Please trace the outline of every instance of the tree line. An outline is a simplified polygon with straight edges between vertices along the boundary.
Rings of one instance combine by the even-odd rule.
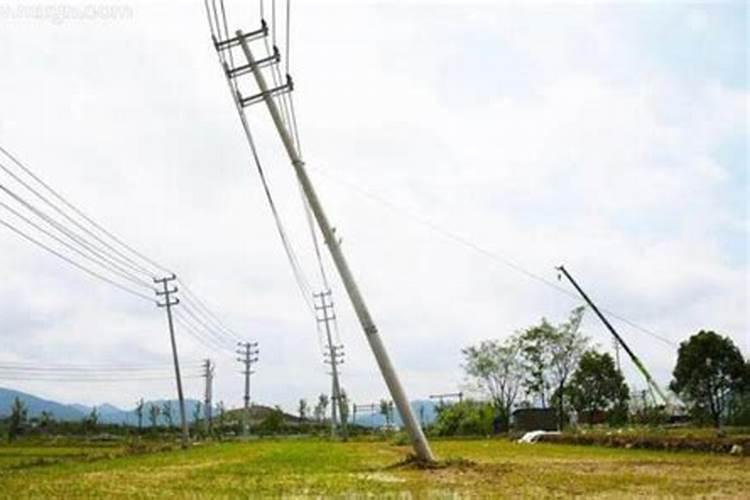
[[[539,323],[516,333],[503,340],[487,340],[462,350],[464,370],[471,383],[489,398],[492,418],[503,429],[509,428],[512,413],[515,409],[527,407],[554,409],[559,429],[567,425],[571,414],[576,415],[581,422],[605,421],[615,425],[646,415],[663,414],[671,408],[649,403],[647,399],[631,393],[619,368],[609,353],[599,351],[581,330],[584,306],[571,311],[566,321],[556,325],[543,318]],[[723,424],[750,425],[750,360],[745,360],[740,351],[730,338],[711,331],[701,331],[680,344],[670,385],[674,402],[680,402],[691,419],[698,424],[711,423],[717,427]]]

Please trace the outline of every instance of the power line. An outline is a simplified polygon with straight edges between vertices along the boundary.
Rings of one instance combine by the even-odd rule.
[[[40,361],[27,362],[13,361],[0,361],[0,365],[5,367],[36,368],[44,370],[91,370],[95,371],[104,370],[142,370],[164,368],[171,367],[171,364],[166,362],[146,364],[131,364],[123,365],[104,363],[99,363],[71,364]],[[195,360],[189,360],[184,363],[188,366],[201,364]]]
[[[220,353],[229,351],[228,347],[219,342],[214,338],[194,325],[179,309],[174,316],[176,322],[182,326],[189,335],[199,342],[199,343],[215,352]]]
[[[234,341],[231,337],[219,334],[196,315],[195,311],[187,303],[183,301],[183,311],[194,321],[200,326],[205,333],[211,337],[220,345],[224,345],[224,343],[228,343],[228,345],[233,345]]]
[[[132,289],[109,278],[79,263],[39,241],[20,230],[11,224],[0,218],[0,223],[26,240],[31,242],[61,259],[67,262],[71,265],[86,273],[114,286],[121,290],[146,300],[153,303],[155,302],[153,298]]]
[[[109,383],[120,382],[149,381],[162,381],[173,380],[175,376],[135,377],[101,378],[94,378],[88,377],[84,378],[74,377],[29,377],[26,375],[19,376],[13,375],[0,375],[0,380],[26,381],[33,382],[37,381],[50,382],[75,382],[88,383],[105,382]],[[191,379],[196,379],[202,377],[199,375],[189,375],[182,378]]]
[[[572,292],[558,285],[553,281],[528,270],[509,258],[488,250],[464,237],[443,228],[425,218],[412,213],[377,195],[350,182],[332,176],[323,169],[319,167],[315,169],[324,177],[332,181],[343,185],[359,193],[394,212],[411,220],[416,223],[424,226],[444,237],[472,250],[489,259],[500,263],[527,277],[553,289],[577,301],[580,299]],[[676,343],[608,309],[599,308],[610,316],[628,325],[641,332],[654,338],[671,347],[677,347]]]
[[[237,92],[235,92],[232,83],[232,79],[228,75],[226,63],[222,61],[221,50],[217,49],[219,56],[219,60],[223,64],[225,76],[247,140],[253,159],[255,166],[261,180],[267,202],[271,210],[278,233],[298,287],[309,310],[314,314],[314,309],[310,297],[310,287],[301,269],[295,252],[288,237],[273,197],[250,128]]]
[[[5,203],[0,202],[0,205],[15,216],[54,240],[77,253],[86,259],[91,261],[119,276],[139,286],[152,290],[152,288],[149,284],[121,267],[116,263],[110,260],[89,245],[77,235],[61,225],[14,193],[0,183],[0,190],[4,191],[31,212],[61,233],[72,240],[95,257],[90,257],[77,248],[59,238],[20,213]]]
[[[232,329],[228,328],[225,324],[205,303],[185,282],[178,278],[178,281],[182,287],[184,293],[183,297],[195,303],[198,309],[202,310],[205,314],[213,320],[215,326],[217,326],[236,341],[241,340],[241,337],[235,333]]]
[[[94,375],[107,374],[112,375],[120,373],[148,373],[152,374],[157,373],[170,372],[170,367],[152,368],[147,369],[125,368],[93,369],[82,369],[70,367],[50,367],[28,366],[8,366],[0,365],[0,372],[7,372],[52,373],[72,373],[84,375]]]
[[[45,182],[4,148],[0,145],[0,150],[16,165],[45,189],[61,203],[106,236],[134,255],[160,270],[164,270],[165,268],[136,250],[105,229]],[[0,167],[12,177],[70,222],[142,273],[150,278],[155,274],[125,255],[71,217],[63,210],[1,163]]]

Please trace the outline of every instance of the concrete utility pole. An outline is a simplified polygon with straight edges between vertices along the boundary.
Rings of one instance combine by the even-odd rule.
[[[274,97],[278,90],[274,88],[270,91],[259,63],[253,55],[248,42],[248,36],[238,29],[235,39],[222,42],[216,46],[219,51],[239,44],[247,60],[247,66],[252,72],[260,92],[257,97],[246,99],[237,94],[238,101],[244,106],[249,105],[260,99],[265,102],[294,169],[296,175],[328,247],[335,265],[344,285],[390,393],[398,408],[418,459],[427,462],[433,462],[434,458],[428,442],[411,409],[406,395],[362,295],[355,281],[341,248],[340,242],[324,211],[316,192],[305,169],[305,165],[286,126]],[[291,81],[288,77],[287,90],[291,90]],[[235,73],[230,79],[239,75]]]
[[[177,349],[174,331],[173,319],[172,315],[171,308],[179,304],[179,297],[172,300],[170,296],[178,291],[178,287],[169,288],[169,282],[174,281],[176,277],[173,273],[171,276],[159,279],[154,279],[154,282],[162,285],[163,291],[156,291],[156,296],[164,296],[164,303],[157,302],[157,306],[166,309],[174,364],[178,395],[182,432],[182,443],[183,447],[187,446],[189,442],[189,431],[186,417],[183,391]]]
[[[204,425],[205,431],[209,436],[212,431],[212,386],[215,368],[210,359],[205,359],[203,365],[204,372],[202,376],[205,380],[204,405]]]
[[[241,356],[236,359],[243,364],[244,368],[242,372],[245,376],[244,393],[243,435],[247,436],[249,432],[250,408],[250,376],[255,373],[252,369],[252,365],[258,361],[258,357],[259,351],[257,342],[238,342],[239,347],[236,352]]]
[[[331,322],[335,320],[334,305],[332,301],[332,295],[330,289],[319,293],[313,294],[315,300],[316,318],[318,322],[323,324],[325,329],[328,351],[325,355],[325,362],[331,365],[332,385],[331,399],[332,403],[331,435],[335,436],[336,423],[337,419],[337,406],[340,415],[345,415],[346,411],[343,406],[347,404],[341,396],[340,380],[337,366],[343,363],[343,345],[334,345],[331,329]],[[346,422],[341,418],[341,429],[342,437],[346,438]]]

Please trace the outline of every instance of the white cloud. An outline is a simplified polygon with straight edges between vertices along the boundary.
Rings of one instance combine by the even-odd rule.
[[[460,384],[460,348],[481,339],[508,334],[545,316],[560,321],[574,302],[383,207],[335,180],[346,180],[554,280],[553,266],[564,261],[601,303],[677,342],[700,328],[715,328],[749,349],[747,336],[747,214],[726,201],[743,166],[723,164],[713,153],[724,141],[747,130],[747,91],[724,86],[719,75],[707,74],[688,83],[641,52],[631,19],[606,6],[420,6],[324,4],[295,6],[292,68],[305,156],[410,396],[422,397]],[[127,241],[174,268],[241,333],[260,340],[262,352],[255,386],[259,400],[294,407],[295,400],[329,388],[314,327],[296,290],[212,50],[200,9],[137,2],[131,21],[43,25],[3,21],[0,42],[5,77],[0,84],[0,142]],[[3,309],[36,321],[19,321],[7,356],[78,361],[169,358],[162,312],[98,286],[8,234],[0,233]],[[311,276],[315,271],[297,190],[264,108],[251,109],[251,119],[279,203]],[[385,395],[375,364],[339,285],[335,296],[348,356],[343,375],[350,394],[359,402]],[[142,395],[164,396],[169,384],[113,391],[109,388],[39,388],[60,399],[128,404]],[[675,352],[623,325],[623,330],[661,382],[667,381]],[[219,360],[219,398],[238,404],[241,390],[236,363],[229,357]],[[590,316],[584,325],[604,346],[610,343],[601,326]],[[204,350],[184,339],[180,348],[186,358],[204,358]],[[745,248],[739,261],[730,257],[725,239]]]

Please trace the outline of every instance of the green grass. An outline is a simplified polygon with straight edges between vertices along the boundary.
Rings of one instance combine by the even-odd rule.
[[[336,443],[307,439],[206,444],[189,449],[136,454],[130,454],[124,445],[91,446],[79,445],[41,446],[37,443],[0,446],[0,498],[258,498],[273,497],[296,498],[422,498],[553,497],[580,495],[606,497],[671,497],[678,496],[745,497],[750,489],[750,460],[746,458],[692,453],[676,453],[543,444],[523,445],[501,440],[440,440],[432,444],[441,459],[461,458],[445,468],[426,470],[400,465],[410,449],[385,442],[363,442]]]

